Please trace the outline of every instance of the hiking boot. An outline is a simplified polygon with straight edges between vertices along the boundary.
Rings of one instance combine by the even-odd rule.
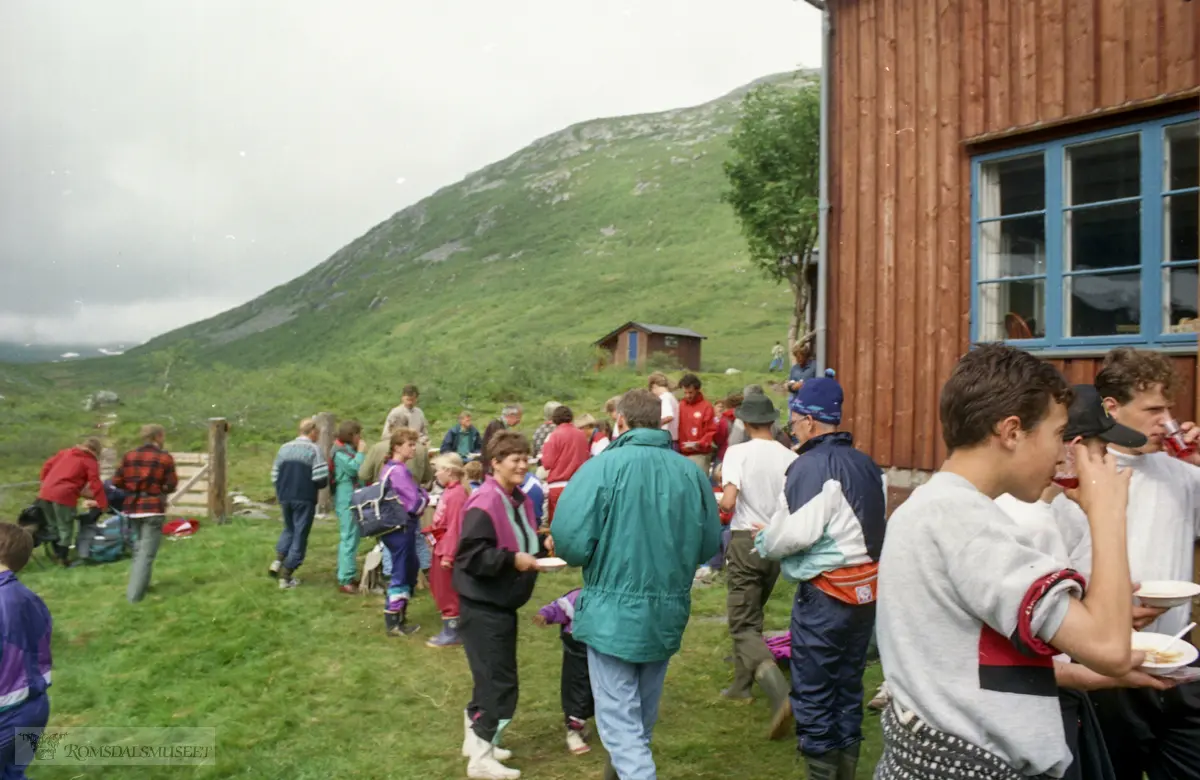
[[[569,728],[566,735],[566,743],[569,751],[575,755],[581,755],[590,752],[590,746],[588,745],[583,731]]]
[[[831,751],[820,756],[804,755],[808,780],[840,780],[840,763],[842,751]]]
[[[358,592],[356,587],[351,584],[345,584],[338,587],[338,592],[348,595],[354,595]]]
[[[790,699],[790,684],[773,661],[760,664],[755,673],[755,679],[769,699],[773,715],[768,735],[770,740],[778,740],[787,736],[792,729],[793,715]]]
[[[851,747],[847,748],[840,751],[837,774],[837,780],[855,780],[856,769],[859,757],[860,747],[860,743],[857,743]]]
[[[63,545],[53,544],[54,559],[57,564],[65,568],[70,567],[70,548]]]
[[[279,578],[282,565],[281,560],[275,560],[269,565],[268,572],[268,576],[273,579]]]
[[[471,721],[468,712],[464,709],[464,739],[461,753],[464,758],[471,758],[471,746],[478,737],[473,730]],[[493,746],[493,755],[496,760],[502,762],[511,759],[512,755],[511,751],[501,748],[497,746]]]
[[[444,619],[441,633],[431,638],[426,642],[426,646],[433,648],[443,648],[459,646],[463,643],[457,632],[457,628],[458,618],[452,619]]]
[[[288,590],[296,588],[300,585],[300,581],[293,577],[279,578],[279,590]]]

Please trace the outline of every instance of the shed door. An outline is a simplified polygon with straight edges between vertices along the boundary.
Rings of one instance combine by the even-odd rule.
[[[629,332],[628,339],[628,363],[633,364],[637,363],[638,351],[638,344],[639,332],[635,330]]]

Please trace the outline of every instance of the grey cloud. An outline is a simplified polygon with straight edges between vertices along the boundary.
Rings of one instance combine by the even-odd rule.
[[[424,3],[373,0],[341,5],[320,0],[8,0],[0,6],[0,339],[63,341],[139,340],[240,303],[307,270],[374,224],[436,189],[568,124],[595,117],[661,110],[701,102],[767,73],[819,63],[819,17],[796,0],[631,0],[625,4],[584,0],[442,0]]]

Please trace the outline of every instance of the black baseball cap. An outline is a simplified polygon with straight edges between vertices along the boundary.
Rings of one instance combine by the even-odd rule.
[[[1104,406],[1099,392],[1092,384],[1080,384],[1073,387],[1074,399],[1069,409],[1067,426],[1063,434],[1064,441],[1069,441],[1079,438],[1099,438],[1106,442],[1125,447],[1136,448],[1144,446],[1147,442],[1147,437],[1140,433],[1116,422],[1108,413]]]

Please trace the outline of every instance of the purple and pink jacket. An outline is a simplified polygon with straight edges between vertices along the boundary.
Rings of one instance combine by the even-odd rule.
[[[388,478],[388,483],[404,509],[412,515],[419,517],[424,511],[428,504],[428,494],[415,480],[405,464],[390,460],[385,463],[383,469],[384,473],[390,471]]]
[[[20,582],[12,571],[0,572],[0,726],[9,726],[6,722],[9,713],[28,701],[45,694],[51,683],[51,646],[52,618],[42,599]]]
[[[545,618],[548,623],[562,626],[561,633],[566,634],[572,633],[575,613],[575,605],[582,588],[576,588],[541,608],[538,614]]]

